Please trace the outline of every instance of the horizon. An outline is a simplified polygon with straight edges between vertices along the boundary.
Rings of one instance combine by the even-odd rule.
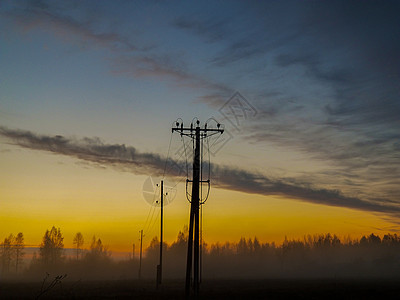
[[[341,244],[346,245],[360,242],[363,237],[368,237],[371,235],[375,235],[382,239],[386,235],[391,233],[387,233],[377,234],[373,232],[359,237],[353,237],[349,235],[345,235],[341,236],[334,233],[325,232],[327,233],[305,234],[300,237],[291,237],[285,236],[282,241],[264,241],[255,236],[243,236],[236,240],[217,241],[212,243],[208,243],[207,240],[203,240],[203,251],[208,252],[215,246],[232,245],[238,244],[243,239],[247,241],[250,240],[254,241],[256,239],[262,245],[268,245],[279,248],[283,246],[287,242],[307,242],[307,239],[312,238],[312,239],[329,235],[338,238]],[[135,244],[135,251],[134,253],[131,245],[131,251],[121,251],[114,249],[104,241],[102,241],[106,251],[109,253],[110,257],[118,261],[128,260],[132,260],[132,253],[135,259],[138,259],[140,251],[137,244]],[[35,245],[24,244],[24,261],[28,260],[30,261],[35,254],[39,259],[40,255],[40,250],[41,244]],[[64,246],[62,255],[63,259],[76,259],[76,246],[68,247]],[[81,246],[80,250],[84,254],[90,252],[90,243],[85,238],[85,243]],[[184,233],[187,228],[184,228],[178,232],[176,239],[171,242],[163,242],[167,248],[171,246],[178,241],[179,234]],[[145,259],[147,251],[152,247],[149,244],[147,247],[143,247],[143,256]],[[151,243],[155,239],[159,245],[159,236],[155,236],[149,238]],[[95,240],[102,239],[98,235]]]

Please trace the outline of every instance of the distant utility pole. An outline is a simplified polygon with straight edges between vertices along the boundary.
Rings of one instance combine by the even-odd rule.
[[[160,201],[161,209],[161,215],[160,234],[160,259],[159,264],[157,267],[157,288],[162,282],[162,257],[163,239],[163,195],[163,182],[161,179],[161,197]]]
[[[139,268],[139,272],[138,276],[140,280],[141,279],[141,275],[142,261],[142,246],[143,234],[143,230],[140,230],[140,257]]]
[[[202,129],[200,126],[200,121],[197,121],[194,129],[192,123],[190,128],[185,128],[182,123],[176,122],[176,127],[171,128],[173,133],[175,131],[181,134],[189,137],[195,140],[195,154],[193,160],[192,194],[190,215],[188,244],[186,278],[186,284],[185,288],[186,296],[189,297],[190,293],[190,288],[192,268],[192,262],[194,274],[193,279],[193,290],[196,297],[199,291],[199,216],[200,198],[199,194],[200,188],[200,159],[201,139],[206,138],[208,132],[214,134],[218,133],[222,134],[224,130],[220,128],[220,124],[218,123],[216,128],[207,128],[207,122]],[[192,255],[195,257],[192,259]]]

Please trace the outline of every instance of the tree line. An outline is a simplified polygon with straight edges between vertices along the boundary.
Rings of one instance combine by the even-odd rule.
[[[39,246],[39,254],[34,253],[30,262],[24,269],[25,274],[34,272],[36,270],[41,270],[52,271],[60,268],[68,262],[64,250],[64,237],[60,228],[53,227],[46,231]],[[20,232],[15,236],[12,234],[5,238],[0,249],[0,274],[4,277],[21,273],[21,268],[25,254],[24,234]],[[111,252],[109,252],[107,247],[103,245],[102,241],[93,236],[89,249],[85,251],[82,247],[84,243],[84,239],[82,233],[78,232],[74,237],[73,242],[76,252],[76,260],[82,259],[86,261],[94,261],[111,258]]]
[[[2,273],[9,273],[12,267],[15,267],[15,271],[17,274],[21,264],[21,262],[24,256],[24,238],[23,233],[19,232],[16,236],[12,234],[5,238],[1,246],[1,252],[0,258]]]
[[[400,277],[400,236],[390,233],[380,236],[372,233],[359,239],[343,238],[327,233],[328,234],[307,235],[300,239],[286,239],[280,244],[260,242],[258,238],[242,238],[237,242],[202,244],[202,275],[208,278],[252,278],[311,277],[321,278],[328,277]],[[139,258],[132,256],[121,261],[113,260],[110,252],[101,239],[93,236],[88,249],[84,249],[85,239],[80,231],[73,237],[74,254],[67,257],[64,250],[64,238],[60,228],[53,227],[45,232],[40,245],[38,255],[34,254],[29,264],[19,271],[24,253],[23,233],[7,236],[1,246],[1,274],[19,273],[28,278],[36,278],[45,272],[56,274],[69,274],[68,278],[107,279],[133,279],[138,277]],[[163,269],[165,278],[182,278],[185,274],[188,232],[185,227],[178,235],[176,240],[170,244],[163,243],[164,262]],[[144,254],[141,273],[143,277],[154,278],[159,258],[159,239],[154,236]]]

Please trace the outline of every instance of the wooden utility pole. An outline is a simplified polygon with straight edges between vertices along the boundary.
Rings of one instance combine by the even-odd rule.
[[[200,159],[201,139],[206,138],[209,131],[213,134],[220,133],[222,134],[224,130],[220,128],[220,124],[217,124],[217,128],[208,128],[206,123],[203,128],[200,127],[200,123],[198,120],[194,129],[192,124],[190,128],[184,128],[183,123],[179,124],[177,121],[176,126],[172,128],[172,132],[176,131],[176,132],[194,139],[195,143],[195,154],[193,160],[193,168],[192,193],[189,226],[188,248],[187,257],[186,280],[185,291],[188,298],[190,294],[190,288],[192,269],[192,263],[193,265],[193,290],[196,297],[198,296],[199,288],[199,215],[200,199],[199,195],[200,187],[200,176]]]
[[[194,293],[197,296],[199,287],[199,207],[200,203],[199,194],[200,172],[200,127],[197,125],[195,133],[195,154],[193,164],[193,174],[192,197],[192,203],[194,215],[194,277],[193,287]]]
[[[140,255],[139,268],[139,272],[138,276],[140,280],[141,279],[141,275],[142,261],[142,246],[143,234],[143,230],[140,230]]]
[[[160,259],[159,264],[157,267],[157,288],[162,282],[162,259],[163,241],[163,195],[163,182],[161,179],[161,197],[160,202],[161,208],[161,215],[160,234]]]

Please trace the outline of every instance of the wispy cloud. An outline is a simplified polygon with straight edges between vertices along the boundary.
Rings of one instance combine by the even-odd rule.
[[[244,138],[251,142],[273,145],[279,148],[286,149],[302,153],[310,163],[318,161],[326,165],[325,170],[310,172],[312,173],[299,174],[300,178],[306,178],[323,186],[336,186],[347,193],[360,195],[368,199],[385,198],[400,199],[400,191],[398,187],[400,183],[398,176],[400,169],[400,157],[396,148],[396,143],[400,137],[398,133],[386,133],[382,127],[380,132],[370,133],[368,129],[358,126],[356,129],[324,124],[313,120],[293,114],[290,118],[284,118],[285,122],[281,122],[282,115],[272,116],[256,125],[249,126],[248,135]]]
[[[172,25],[179,29],[187,31],[191,33],[199,36],[205,39],[206,42],[212,43],[224,40],[229,30],[226,28],[227,20],[217,20],[210,18],[206,19],[208,20],[189,18],[184,16],[180,16],[175,19],[172,23]]]
[[[122,144],[105,144],[98,138],[81,138],[83,139],[68,138],[61,136],[50,136],[35,134],[29,131],[19,130],[11,130],[4,127],[0,127],[0,134],[7,138],[15,144],[25,148],[50,152],[55,154],[59,154],[74,157],[85,161],[102,165],[111,166],[124,171],[130,171],[136,174],[143,174],[154,173],[161,174],[165,164],[164,158],[156,154],[146,153],[140,153],[133,147],[126,146]]]
[[[122,171],[132,172],[136,174],[144,174],[159,175],[163,173],[165,165],[165,158],[157,154],[140,152],[134,147],[121,144],[106,144],[98,138],[85,138],[81,139],[42,135],[23,130],[16,130],[0,127],[0,135],[11,143],[24,148],[43,151],[72,157],[102,166],[112,167]],[[284,178],[270,178],[262,174],[229,166],[212,165],[213,174],[219,178],[216,185],[220,188],[262,195],[279,195],[298,200],[325,205],[343,207],[398,216],[400,212],[400,206],[395,202],[383,199],[380,203],[369,201],[354,197],[347,197],[337,190],[319,189],[306,184],[297,184]],[[168,176],[179,176],[179,169],[185,167],[180,161],[174,161],[178,168],[167,168]]]
[[[128,38],[121,35],[116,32],[109,32],[102,30],[96,30],[94,25],[89,19],[81,20],[70,15],[63,13],[63,8],[51,3],[47,3],[40,1],[29,1],[25,3],[23,1],[18,5],[3,15],[12,19],[25,31],[30,31],[38,28],[46,30],[65,40],[76,39],[83,43],[88,43],[102,47],[106,47],[114,50],[135,51],[147,49],[136,46]]]
[[[168,79],[176,85],[183,87],[187,87],[195,89],[202,89],[209,92],[212,91],[224,94],[225,95],[231,93],[231,89],[223,84],[212,81],[192,73],[186,70],[176,62],[174,62],[174,58],[166,56],[158,57],[154,55],[152,56],[146,56],[122,56],[116,57],[113,61],[113,72],[117,74],[124,74],[130,76],[139,78],[142,77],[149,77],[163,79]]]
[[[251,80],[251,88],[247,88],[249,100],[255,99],[259,113],[257,118],[248,122],[246,130],[242,130],[243,136],[248,142],[268,145],[296,153],[301,153],[310,164],[323,162],[326,169],[297,175],[297,180],[306,179],[324,187],[336,187],[345,193],[380,203],[382,198],[400,202],[400,178],[400,161],[398,142],[400,138],[400,107],[398,83],[400,78],[400,56],[394,53],[400,52],[400,21],[395,12],[399,9],[399,3],[390,0],[384,4],[368,1],[363,3],[334,1],[329,3],[317,3],[312,7],[296,4],[290,9],[283,8],[283,4],[257,6],[257,11],[244,10],[227,21],[224,27],[229,29],[233,22],[239,27],[238,32],[225,30],[223,39],[218,40],[222,49],[211,60],[217,67],[232,69],[232,65],[251,65],[250,71],[242,81]],[[201,37],[207,37],[207,30],[214,30],[207,26],[207,18],[202,18],[193,23],[185,22],[178,27]],[[216,109],[225,101],[217,94],[209,94],[199,99]],[[283,15],[292,17],[283,19]]]
[[[47,31],[60,39],[80,45],[96,46],[110,51],[111,56],[106,59],[110,63],[111,73],[127,76],[165,80],[177,86],[195,89],[201,89],[206,91],[225,95],[231,93],[231,89],[224,84],[208,79],[184,67],[185,63],[179,54],[165,52],[157,43],[150,45],[132,41],[132,37],[123,35],[118,30],[104,29],[109,28],[93,17],[84,15],[74,16],[70,6],[85,6],[78,3],[73,4],[57,3],[42,1],[26,1],[14,6],[2,14],[14,22],[26,32],[38,29]],[[181,21],[179,26],[184,26],[185,22]]]

